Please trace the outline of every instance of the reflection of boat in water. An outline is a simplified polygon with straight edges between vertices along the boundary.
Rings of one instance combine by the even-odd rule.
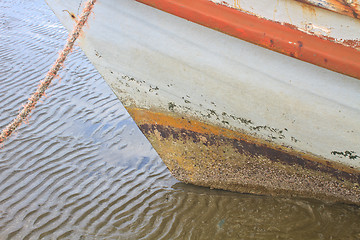
[[[345,6],[329,0],[225,1],[218,3],[206,0],[118,0],[98,1],[94,9],[94,14],[80,41],[80,46],[125,106],[142,131],[147,137],[175,177],[182,181],[198,185],[235,191],[262,194],[295,195],[360,204],[360,40],[360,21],[358,15],[359,6],[357,0]],[[74,13],[79,12],[79,2],[66,0],[46,0],[65,26],[71,29],[74,21],[65,10]]]

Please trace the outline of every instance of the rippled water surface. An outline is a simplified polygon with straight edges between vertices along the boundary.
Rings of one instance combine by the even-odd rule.
[[[175,180],[114,95],[78,47],[69,57],[60,75],[55,81],[29,120],[0,149],[0,239],[360,239],[360,208],[341,204],[329,204],[317,201],[302,199],[276,198],[241,194],[207,189],[183,184]],[[45,3],[39,0],[28,1],[2,0],[0,4],[0,125],[1,129],[14,118],[21,106],[36,88],[57,56],[58,51],[64,46],[67,33]]]

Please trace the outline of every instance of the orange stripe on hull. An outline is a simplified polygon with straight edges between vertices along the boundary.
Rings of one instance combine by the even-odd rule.
[[[340,44],[327,39],[323,39],[317,36],[308,34],[296,29],[292,26],[286,25],[268,20],[244,13],[238,10],[214,3],[208,0],[137,0],[137,1],[188,20],[219,31],[238,38],[304,61],[347,75],[360,79],[360,51],[352,47]]]

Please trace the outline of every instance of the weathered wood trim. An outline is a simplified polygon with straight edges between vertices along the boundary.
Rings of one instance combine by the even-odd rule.
[[[244,13],[238,10],[230,8],[220,4],[216,4],[207,0],[138,0],[137,1],[159,9],[177,16],[202,25],[241,39],[301,60],[341,73],[360,79],[360,51],[354,48],[342,45],[338,43],[312,35],[296,29],[292,26],[275,22]]]

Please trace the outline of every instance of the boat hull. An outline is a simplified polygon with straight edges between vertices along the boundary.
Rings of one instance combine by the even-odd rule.
[[[80,41],[80,46],[122,102],[138,125],[175,177],[182,181],[198,185],[248,193],[312,197],[321,199],[360,204],[360,150],[359,146],[360,138],[359,128],[360,114],[360,80],[295,59],[193,23],[134,1],[122,1],[121,5],[110,1],[100,2],[95,6],[94,15]],[[47,0],[49,4],[65,26],[71,29],[75,21],[63,9],[76,13],[79,6],[72,1]]]

